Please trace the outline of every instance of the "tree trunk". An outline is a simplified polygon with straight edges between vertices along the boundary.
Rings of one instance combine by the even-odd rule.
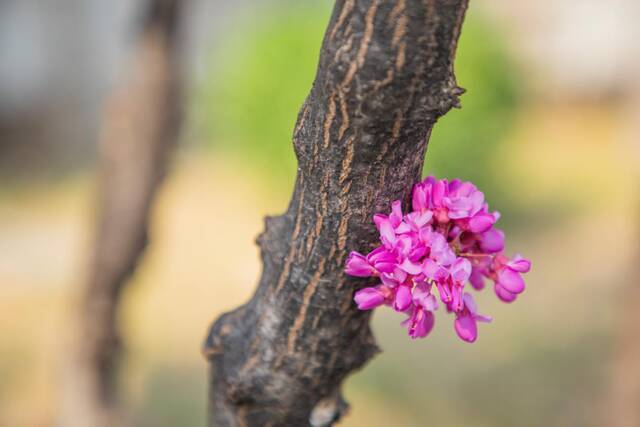
[[[618,320],[619,324],[617,328],[616,342],[614,346],[613,363],[611,367],[611,385],[608,396],[605,400],[608,405],[604,421],[609,427],[635,427],[640,426],[640,311],[636,308],[640,299],[639,271],[633,273],[634,280],[624,289],[624,300],[620,302],[623,309],[622,314]]]
[[[82,296],[78,340],[76,344],[73,371],[68,375],[70,383],[63,416],[65,426],[112,426],[124,423],[116,395],[117,367],[121,350],[121,341],[117,323],[118,308],[123,288],[135,269],[147,243],[149,212],[158,186],[166,172],[170,155],[177,138],[182,116],[183,98],[178,32],[180,0],[152,0],[130,63],[124,74],[124,79],[107,101],[100,143],[100,167],[98,227],[92,263]]]
[[[610,384],[606,392],[602,423],[610,427],[635,427],[640,426],[640,311],[637,307],[640,302],[640,263],[636,262],[631,266],[625,286],[620,290],[618,315],[616,319],[612,361],[610,368]],[[640,171],[640,147],[636,144],[640,137],[640,84],[634,79],[628,86],[628,105],[626,105],[627,121],[629,128],[626,132],[625,144],[624,148],[631,155],[631,166],[633,171]],[[640,211],[640,201],[636,199],[634,212]],[[640,247],[635,248],[636,260],[640,259]],[[635,229],[635,238],[640,237],[640,228]],[[637,173],[631,178],[637,181],[640,177]]]
[[[370,313],[359,311],[351,300],[356,290],[367,285],[366,281],[345,276],[343,266],[348,250],[372,250],[378,237],[371,218],[374,213],[388,211],[391,200],[409,198],[411,187],[420,177],[428,138],[435,121],[458,103],[463,90],[456,85],[452,65],[467,0],[337,0],[323,43],[315,82],[299,114],[292,139],[299,166],[293,196],[285,215],[265,218],[265,230],[258,239],[264,267],[257,291],[248,303],[220,317],[211,328],[202,349],[210,364],[210,426],[329,426],[339,419],[347,407],[339,392],[342,381],[351,372],[361,367],[378,351],[369,327]]]

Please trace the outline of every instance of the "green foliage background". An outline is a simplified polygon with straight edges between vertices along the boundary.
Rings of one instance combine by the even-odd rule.
[[[234,152],[250,161],[266,177],[289,183],[294,180],[296,165],[291,143],[292,131],[298,111],[311,86],[316,68],[319,50],[330,11],[327,5],[293,4],[289,7],[272,9],[267,15],[259,14],[239,25],[212,59],[207,77],[195,97],[197,105],[193,110],[201,113],[196,122],[197,132],[214,147]],[[494,154],[508,132],[519,102],[516,80],[517,69],[511,62],[500,32],[480,15],[469,14],[459,44],[455,67],[459,85],[467,89],[462,98],[463,109],[450,111],[436,124],[429,146],[425,171],[441,177],[458,177],[472,180],[488,194],[500,199],[500,166],[492,161]]]

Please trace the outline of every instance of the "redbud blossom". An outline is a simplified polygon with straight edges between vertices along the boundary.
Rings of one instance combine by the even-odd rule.
[[[490,212],[483,194],[470,182],[438,180],[431,176],[414,186],[412,198],[412,211],[404,214],[400,200],[392,202],[390,215],[376,214],[373,219],[380,235],[381,245],[365,256],[357,252],[351,252],[346,262],[345,272],[354,277],[377,277],[381,283],[374,287],[367,287],[356,292],[354,298],[359,310],[370,310],[385,304],[408,316],[402,325],[406,327],[411,338],[424,338],[433,328],[439,298],[447,312],[455,314],[454,328],[458,336],[466,342],[475,342],[478,334],[477,322],[490,322],[491,318],[478,313],[474,297],[464,289],[469,282],[474,290],[484,290],[486,278],[493,281],[495,294],[502,302],[513,302],[526,288],[521,274],[530,271],[531,262],[519,255],[509,258],[503,254],[505,236],[503,232],[493,226],[499,218],[499,212]]]

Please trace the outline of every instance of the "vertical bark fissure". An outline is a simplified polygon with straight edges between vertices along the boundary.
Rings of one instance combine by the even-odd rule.
[[[282,216],[266,218],[264,233],[259,237],[264,270],[255,294],[248,303],[218,319],[210,329],[203,351],[210,363],[210,426],[253,426],[332,425],[348,407],[340,395],[340,384],[349,373],[363,366],[378,350],[369,327],[369,313],[358,311],[352,301],[354,291],[368,284],[365,280],[348,277],[342,272],[348,249],[368,250],[378,241],[370,217],[376,212],[386,211],[391,200],[408,198],[412,184],[420,178],[428,137],[437,119],[458,104],[461,91],[453,76],[453,59],[467,0],[337,0],[322,46],[316,79],[298,117],[292,141],[299,165],[294,192],[288,210]]]
[[[98,224],[92,261],[82,295],[78,339],[75,348],[73,372],[69,377],[68,394],[66,398],[63,425],[102,426],[122,425],[125,421],[116,394],[117,373],[122,344],[117,320],[122,291],[132,274],[147,245],[150,212],[156,191],[167,170],[171,153],[177,139],[182,119],[183,95],[179,32],[181,0],[150,0],[131,59],[123,73],[124,80],[115,87],[106,104],[100,140],[100,175],[98,189]]]

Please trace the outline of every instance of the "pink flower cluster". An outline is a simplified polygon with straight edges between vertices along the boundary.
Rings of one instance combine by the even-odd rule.
[[[374,221],[380,234],[381,245],[365,256],[357,252],[351,252],[346,262],[346,274],[359,277],[378,277],[381,283],[374,287],[368,287],[356,292],[354,299],[360,310],[370,310],[384,304],[409,316],[403,323],[411,338],[422,338],[429,334],[435,323],[434,312],[441,302],[449,313],[455,313],[454,327],[459,337],[466,342],[474,342],[477,337],[477,322],[490,322],[491,318],[478,313],[475,300],[465,289],[467,282],[476,290],[483,290],[485,277],[492,280],[497,297],[504,302],[512,302],[526,289],[521,274],[529,271],[531,262],[519,255],[509,258],[503,254],[504,232],[493,227],[499,216],[498,212],[490,212],[483,193],[470,182],[438,180],[431,176],[414,186],[412,198],[412,212],[403,214],[400,200],[393,202],[390,215],[375,214]]]

